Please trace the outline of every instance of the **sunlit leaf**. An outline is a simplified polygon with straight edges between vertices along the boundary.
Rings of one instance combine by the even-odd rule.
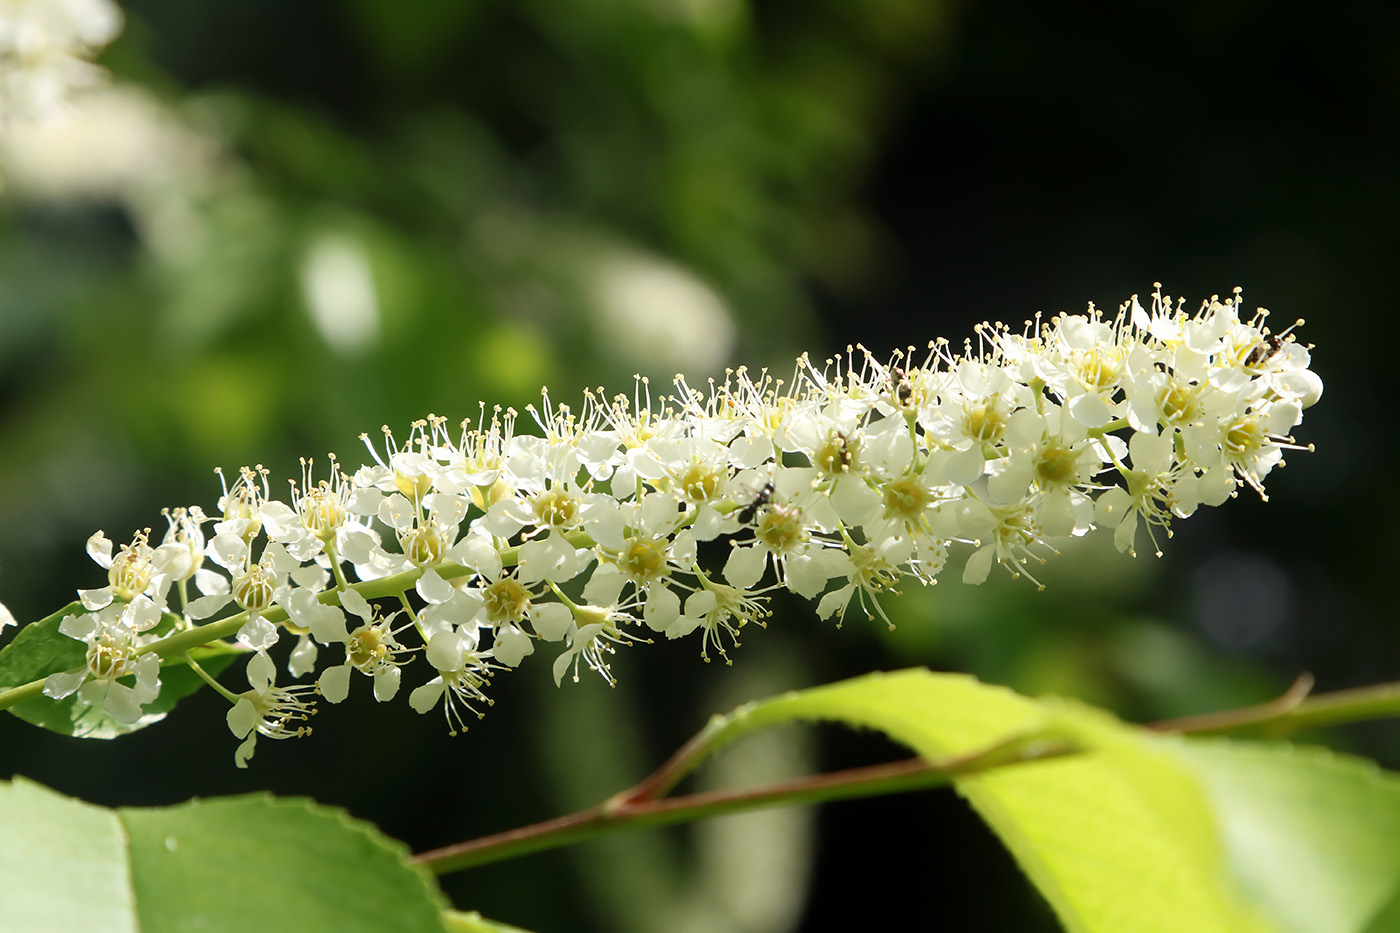
[[[1234,746],[1165,736],[1124,725],[1103,712],[1059,701],[1035,701],[964,676],[908,671],[867,677],[763,701],[738,714],[730,737],[770,724],[795,719],[832,719],[885,732],[932,761],[967,755],[1025,734],[1069,737],[1085,752],[986,771],[957,781],[958,788],[997,833],[1070,931],[1324,931],[1328,933],[1379,933],[1386,911],[1393,915],[1400,873],[1400,780],[1362,762],[1287,746]],[[930,827],[930,845],[936,845],[936,828]]]
[[[1220,824],[1231,870],[1245,892],[1279,930],[1300,933],[1380,933],[1400,928],[1400,778],[1368,762],[1317,748],[1201,741],[1188,743],[1181,752],[1204,782]]]

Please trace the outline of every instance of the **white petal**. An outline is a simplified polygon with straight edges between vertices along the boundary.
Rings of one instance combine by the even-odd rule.
[[[241,572],[248,559],[248,545],[241,536],[230,533],[223,533],[215,536],[209,543],[207,550],[208,555],[216,563],[233,573]]]
[[[1115,547],[1121,552],[1126,553],[1133,550],[1136,529],[1138,522],[1138,513],[1130,510],[1124,517],[1123,521],[1116,528],[1114,534]]]
[[[226,721],[232,733],[237,737],[242,738],[248,736],[255,728],[257,721],[257,715],[253,703],[246,697],[241,697],[226,715]]]
[[[396,492],[382,500],[378,512],[378,516],[381,521],[401,533],[408,530],[413,526],[415,518],[420,514],[420,510],[414,506],[402,495]]]
[[[468,534],[449,550],[448,559],[464,565],[490,578],[498,578],[503,570],[499,552],[489,537],[482,534]]]
[[[321,694],[331,703],[341,703],[348,695],[351,669],[349,665],[343,664],[325,670],[318,679],[317,685]]]
[[[713,611],[719,602],[716,595],[712,590],[702,589],[691,594],[687,599],[685,605],[685,615],[696,617],[702,617]]]
[[[315,592],[320,592],[325,589],[330,577],[328,571],[316,563],[311,563],[290,572],[289,580],[298,587]]]
[[[660,585],[652,585],[649,590],[643,613],[643,619],[653,631],[664,632],[679,618],[681,605],[678,596],[667,587]]]
[[[267,692],[275,677],[275,667],[269,656],[264,651],[258,651],[250,657],[246,667],[246,675],[250,685],[257,693],[262,694]]]
[[[187,607],[187,612],[191,619],[198,620],[208,618],[216,613],[230,602],[231,597],[227,595],[208,595],[199,597],[189,603]]]
[[[965,486],[977,481],[985,470],[985,460],[980,445],[975,444],[965,451],[957,451],[948,456],[944,462],[944,480],[948,485]]]
[[[430,664],[439,671],[461,670],[463,663],[464,644],[462,638],[454,631],[440,631],[432,635],[425,650],[425,655]]]
[[[246,768],[248,760],[252,757],[254,750],[258,733],[254,730],[248,733],[246,740],[241,743],[235,752],[235,763],[238,768]]]
[[[308,629],[315,640],[324,645],[347,642],[349,636],[345,616],[338,607],[322,604],[317,601],[301,616],[301,623]]]
[[[1039,521],[1042,529],[1048,537],[1066,537],[1073,534],[1076,523],[1076,511],[1067,492],[1055,492],[1047,495],[1042,502]]]
[[[439,604],[447,602],[456,593],[456,589],[433,569],[429,568],[418,580],[415,587],[420,596],[427,602],[431,604]]]
[[[47,696],[54,699],[62,699],[76,692],[86,679],[88,675],[88,670],[84,668],[78,671],[51,674],[46,678],[43,693]]]
[[[314,670],[318,651],[316,644],[309,636],[301,635],[290,656],[287,670],[295,677],[299,677]]]
[[[105,569],[110,569],[112,562],[111,554],[113,546],[110,540],[106,538],[103,532],[99,530],[90,537],[86,544],[86,551],[92,560]]]
[[[572,611],[565,605],[556,601],[532,607],[530,611],[530,622],[536,633],[547,641],[560,641],[569,633],[574,621]]]
[[[142,717],[141,702],[136,690],[116,682],[112,682],[108,687],[106,694],[102,702],[104,709],[117,721],[126,724],[136,723]]]
[[[1112,414],[1109,408],[1102,398],[1096,392],[1089,392],[1077,397],[1070,402],[1068,407],[1071,417],[1080,424],[1090,428],[1102,427],[1112,420]]]
[[[253,616],[248,619],[237,634],[237,640],[251,648],[259,651],[263,651],[278,643],[278,629],[261,616]]]
[[[854,592],[854,584],[850,584],[825,594],[819,603],[817,609],[818,616],[823,619],[827,619],[841,611],[847,606]]]
[[[766,566],[767,551],[757,547],[734,547],[726,563],[723,572],[726,580],[732,585],[741,589],[749,589],[755,586],[762,577]]]
[[[154,627],[161,621],[161,609],[151,600],[143,595],[138,595],[126,608],[123,612],[123,622],[131,629],[136,632],[144,632]]]
[[[375,700],[379,702],[388,702],[396,696],[400,685],[401,676],[399,667],[395,665],[389,665],[376,672],[373,679]]]
[[[809,554],[791,555],[786,561],[786,582],[791,591],[807,599],[815,598],[824,588],[829,577],[825,572],[824,562]]]
[[[338,550],[341,557],[357,566],[365,565],[370,563],[378,546],[376,539],[366,531],[356,530],[341,535]]]
[[[840,519],[849,525],[862,525],[871,520],[879,513],[882,504],[880,495],[858,476],[842,476],[836,482],[831,492],[830,501]]]
[[[988,507],[977,500],[968,499],[956,504],[955,508],[958,519],[958,528],[963,536],[977,540],[990,533],[996,526],[997,520]]]
[[[976,585],[984,582],[989,574],[995,555],[995,547],[991,545],[986,545],[970,556],[964,570],[963,579],[964,583]]]
[[[78,593],[81,604],[90,611],[95,611],[110,605],[113,599],[113,590],[110,585],[99,589],[89,590],[79,590]]]
[[[557,686],[561,685],[562,679],[565,672],[569,669],[570,663],[575,658],[577,653],[572,650],[564,651],[555,661],[552,670],[555,681]]]
[[[492,646],[492,657],[509,667],[517,667],[525,657],[533,653],[534,649],[533,640],[524,632],[512,625],[507,625],[497,629]]]
[[[228,578],[211,570],[200,568],[194,575],[196,590],[205,595],[224,595],[230,593],[230,586]]]
[[[584,598],[592,604],[609,606],[616,603],[626,582],[624,575],[614,567],[601,564],[592,574],[583,591]]]
[[[413,690],[409,697],[409,705],[420,714],[426,713],[435,707],[445,692],[445,684],[440,676]]]
[[[99,630],[102,626],[97,616],[88,613],[66,616],[60,623],[59,632],[77,640],[86,641]]]
[[[343,608],[368,622],[372,621],[374,612],[370,604],[357,590],[347,589],[339,592],[340,603]]]

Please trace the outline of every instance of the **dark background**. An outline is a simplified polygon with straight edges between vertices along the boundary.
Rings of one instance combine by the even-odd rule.
[[[1267,506],[1251,493],[1181,524],[1160,561],[1089,542],[1049,564],[1044,594],[997,573],[980,589],[962,586],[956,564],[937,587],[891,601],[897,632],[853,617],[837,631],[794,601],[733,654],[734,667],[699,664],[692,642],[637,648],[618,658],[615,690],[593,677],[557,692],[540,657],[495,683],[491,714],[458,739],[398,703],[324,707],[307,741],[260,744],[250,770],[235,771],[222,701],[205,691],[158,726],[113,744],[67,740],[9,721],[0,734],[3,768],[103,805],[146,805],[263,789],[336,803],[422,850],[590,804],[641,777],[715,711],[777,690],[912,664],[965,672],[1033,694],[1066,693],[1140,722],[1264,700],[1308,669],[1324,691],[1397,678],[1390,420],[1397,122],[1400,106],[1399,11],[1384,3],[1173,2],[1001,3],[673,0],[189,4],[146,0],[126,4],[127,29],[102,59],[123,86],[144,86],[204,155],[159,146],[123,181],[65,193],[10,167],[0,219],[0,597],[23,622],[102,582],[81,547],[98,526],[119,542],[165,507],[216,500],[210,467],[266,462],[279,486],[302,455],[334,450],[348,466],[362,462],[356,435],[427,414],[472,415],[478,399],[522,406],[546,382],[557,400],[702,362],[627,349],[597,272],[615,267],[679,278],[721,304],[736,330],[696,317],[720,355],[685,371],[696,381],[737,363],[786,370],[797,351],[820,357],[857,341],[880,353],[942,335],[959,344],[976,322],[1115,305],[1159,282],[1189,305],[1237,286],[1284,323],[1300,316],[1327,394],[1296,433],[1317,448],[1270,477]],[[784,929],[815,931],[902,920],[955,929],[1054,929],[1054,922],[995,841],[951,793],[837,804],[725,843],[712,829],[678,829],[598,843],[447,879],[456,904],[535,930]],[[316,243],[352,242],[373,272],[381,323],[373,343],[338,351],[311,323],[299,278]],[[852,766],[900,754],[876,738],[831,730],[766,739],[775,769]],[[751,872],[762,908],[722,906],[736,852],[767,845],[786,870]],[[1388,723],[1319,737],[1396,766],[1398,732]]]

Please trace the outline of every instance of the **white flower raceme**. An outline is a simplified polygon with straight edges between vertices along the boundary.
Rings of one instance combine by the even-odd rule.
[[[1031,580],[1061,542],[1107,527],[1120,551],[1133,554],[1143,527],[1157,552],[1173,521],[1228,500],[1243,484],[1258,490],[1296,444],[1289,434],[1323,389],[1292,329],[1270,332],[1265,310],[1243,318],[1238,297],[1212,299],[1193,314],[1156,292],[1148,309],[1132,299],[1111,316],[1097,310],[1038,319],[1020,332],[985,323],[960,355],[941,339],[882,363],[861,347],[819,366],[803,356],[789,382],[739,369],[702,394],[678,377],[675,397],[654,397],[642,378],[631,397],[588,393],[578,411],[549,399],[527,409],[540,434],[520,433],[515,412],[485,408],[454,437],[437,415],[415,423],[401,445],[387,428],[370,465],[313,484],[308,462],[287,503],[272,498],[265,469],[244,469],[218,502],[221,518],[201,551],[202,515],[195,508],[172,516],[172,537],[152,552],[141,534],[114,559],[107,539],[95,535],[89,551],[109,572],[109,587],[83,593],[88,612],[68,632],[83,641],[110,625],[125,626],[124,663],[144,663],[138,627],[160,614],[168,582],[193,578],[202,595],[188,606],[184,627],[236,605],[254,690],[239,700],[236,733],[291,735],[305,702],[273,685],[267,653],[283,627],[300,636],[289,667],[298,676],[315,672],[319,646],[342,645],[345,659],[318,674],[319,691],[334,703],[345,697],[353,669],[372,677],[378,700],[396,695],[401,668],[421,652],[434,675],[409,692],[409,704],[420,713],[441,705],[452,733],[484,702],[490,674],[552,651],[555,680],[589,667],[611,683],[608,656],[626,644],[698,635],[701,656],[726,655],[744,627],[767,617],[766,593],[779,587],[816,602],[819,617],[841,620],[852,605],[889,623],[882,601],[909,579],[931,584],[952,559],[967,583],[982,583],[998,566]],[[55,691],[120,679],[92,670],[56,675]],[[103,701],[131,716],[131,701],[108,685]],[[365,598],[360,589],[398,604],[384,608]]]

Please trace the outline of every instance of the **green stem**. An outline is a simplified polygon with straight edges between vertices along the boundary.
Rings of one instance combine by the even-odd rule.
[[[185,652],[182,657],[187,665],[203,680],[213,689],[231,703],[237,703],[238,697],[218,682],[202,668],[189,652]]]
[[[855,797],[906,792],[948,785],[954,778],[1012,764],[1039,761],[1074,753],[1078,748],[1060,741],[1024,735],[971,755],[930,762],[916,759],[789,780],[753,789],[699,793],[668,799],[650,799],[663,780],[657,780],[676,758],[639,786],[595,806],[570,815],[417,855],[414,859],[438,875],[592,839],[618,830],[662,826],[761,808],[811,804]]]
[[[338,590],[346,590],[350,585],[346,578],[335,548],[334,538],[324,542],[324,548],[329,559]]]

